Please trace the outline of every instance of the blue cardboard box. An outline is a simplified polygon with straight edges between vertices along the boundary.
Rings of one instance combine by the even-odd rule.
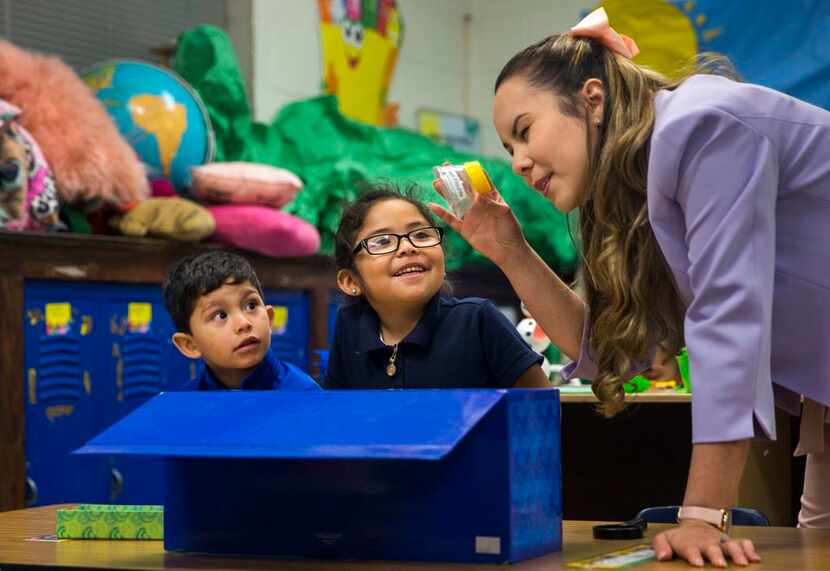
[[[174,392],[160,394],[89,442],[79,453],[128,454],[167,457],[167,486],[164,512],[165,550],[276,557],[454,561],[459,562],[512,562],[562,549],[562,506],[560,453],[560,411],[558,390],[433,390],[301,392]]]

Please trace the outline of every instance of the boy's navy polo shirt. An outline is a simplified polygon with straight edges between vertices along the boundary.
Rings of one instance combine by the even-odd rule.
[[[315,381],[295,365],[281,361],[274,355],[270,348],[258,366],[243,379],[240,390],[321,390]],[[231,390],[224,385],[220,383],[208,366],[204,366],[202,373],[190,382],[183,390]]]
[[[543,358],[525,343],[513,325],[490,301],[479,298],[459,299],[438,294],[428,304],[415,329],[399,343],[395,376],[387,376],[386,369],[393,349],[379,340],[379,317],[367,303],[360,302],[341,308],[338,314],[333,345],[330,352],[325,383],[325,388],[340,389],[355,388],[370,389],[399,388],[510,388],[529,367],[541,365]]]

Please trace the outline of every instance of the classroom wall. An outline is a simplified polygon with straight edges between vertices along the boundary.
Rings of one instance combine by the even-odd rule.
[[[287,103],[297,99],[314,96],[320,93],[321,66],[319,45],[317,4],[315,0],[252,0],[252,67],[253,84],[252,101],[255,118],[259,121],[270,121],[277,110]]]
[[[253,86],[253,48],[252,44],[253,24],[253,0],[225,0],[225,25],[234,48],[236,52],[241,74],[245,82],[247,92],[251,97]]]
[[[491,121],[494,82],[503,65],[516,53],[525,47],[555,32],[566,30],[577,22],[584,11],[593,8],[597,2],[582,0],[516,0],[509,2],[497,0],[466,0],[472,16],[472,46],[470,51],[471,91],[473,95],[470,114],[481,121],[483,154],[508,159]]]
[[[291,101],[320,94],[322,72],[321,68],[318,9],[316,0],[252,0],[252,15],[253,103],[256,120],[270,121],[279,108]],[[420,107],[430,107],[461,113],[461,75],[464,67],[459,33],[466,4],[465,0],[398,0],[406,26],[403,46],[390,91],[390,101],[400,103],[399,120],[401,125],[415,128],[415,111]]]
[[[491,122],[492,88],[499,69],[518,50],[553,31],[566,29],[594,4],[586,0],[513,0],[397,0],[406,25],[404,42],[390,91],[390,100],[399,104],[399,122],[404,127],[415,128],[416,111],[423,107],[471,115],[482,123],[483,154],[506,158]],[[255,119],[269,122],[283,105],[297,99],[320,94],[321,66],[317,2],[313,0],[250,0],[250,74]]]

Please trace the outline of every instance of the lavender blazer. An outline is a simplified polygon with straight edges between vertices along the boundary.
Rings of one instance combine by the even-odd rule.
[[[830,112],[769,89],[713,76],[692,76],[674,91],[658,91],[648,167],[647,197],[650,223],[687,307],[684,332],[691,361],[693,442],[722,442],[754,437],[758,425],[767,436],[775,438],[774,402],[793,412],[798,412],[799,394],[830,406]],[[567,373],[588,379],[597,373],[588,351],[590,340],[583,333],[581,356]]]

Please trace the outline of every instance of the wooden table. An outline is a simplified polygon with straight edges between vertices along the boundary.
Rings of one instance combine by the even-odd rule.
[[[626,402],[630,405],[649,403],[678,404],[687,404],[691,402],[691,394],[667,390],[665,391],[652,391],[640,393],[628,394],[625,397]],[[598,400],[593,394],[588,386],[584,385],[583,387],[577,387],[578,392],[570,392],[575,390],[567,386],[560,387],[561,394],[560,399],[563,404],[568,403],[583,403],[598,404]]]
[[[0,513],[0,569],[6,570],[15,567],[42,567],[105,569],[268,569],[352,571],[361,569],[401,571],[436,570],[481,570],[550,571],[564,569],[565,562],[603,554],[637,544],[648,540],[616,541],[597,541],[592,538],[591,527],[595,522],[567,521],[564,527],[564,548],[563,552],[525,561],[509,567],[499,565],[463,565],[408,562],[348,562],[292,561],[211,557],[164,552],[161,541],[126,541],[80,540],[56,542],[26,541],[32,537],[54,533],[56,505],[44,507]],[[830,568],[830,530],[801,530],[793,528],[745,528],[736,528],[738,534],[754,540],[764,562],[750,568],[760,570],[814,570]],[[635,567],[644,570],[691,569],[683,561],[674,561],[665,563],[652,562]],[[648,537],[666,526],[650,526]]]

